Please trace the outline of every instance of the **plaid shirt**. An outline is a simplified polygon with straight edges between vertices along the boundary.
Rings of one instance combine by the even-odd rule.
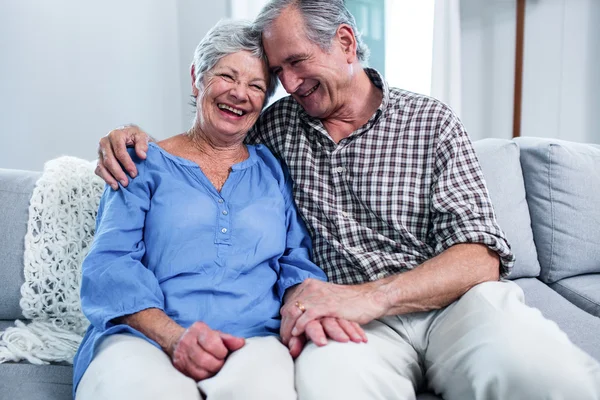
[[[514,257],[502,231],[497,224],[481,170],[469,138],[459,120],[446,105],[432,98],[390,87],[375,70],[365,69],[371,81],[383,91],[383,102],[367,123],[337,144],[331,139],[320,120],[311,117],[289,96],[278,101],[265,111],[247,138],[248,143],[262,142],[287,164],[294,182],[295,199],[312,237],[315,262],[322,267],[332,283],[353,284],[376,280],[409,270],[458,243],[483,243],[499,254],[501,261],[501,274],[506,277],[514,262]]]

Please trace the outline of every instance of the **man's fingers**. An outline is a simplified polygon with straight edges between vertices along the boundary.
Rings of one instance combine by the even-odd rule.
[[[123,170],[121,166],[115,157],[112,145],[107,138],[103,138],[100,143],[99,153],[104,167],[112,176],[124,186],[126,186],[128,182],[126,175]]]
[[[295,359],[299,356],[306,342],[306,339],[304,335],[302,336],[296,337],[292,337],[289,342],[288,349],[289,347],[289,352],[292,358]]]
[[[346,328],[341,324],[341,320],[334,318],[324,318],[320,321],[326,334],[332,339],[339,342],[348,342],[352,338],[350,334]],[[309,327],[312,322],[307,325],[307,333]],[[353,326],[351,330],[353,333]]]
[[[320,318],[326,316],[321,311],[310,308],[304,312],[302,312],[295,322],[294,326],[292,330],[292,336],[298,336],[304,333],[306,329],[306,327],[311,321],[320,319]]]
[[[136,155],[141,159],[146,159],[148,148],[148,135],[144,132],[140,130],[140,131],[134,134],[134,144]]]
[[[305,335],[311,340],[318,346],[323,346],[327,344],[327,338],[324,330],[322,325],[320,321],[313,320],[309,322],[306,326]]]
[[[110,185],[113,190],[118,190],[119,187],[117,182],[111,174],[104,168],[101,157],[98,161],[95,171],[95,174],[101,178],[109,185]]]
[[[127,138],[128,140],[127,132],[119,131],[112,131],[108,136],[111,144],[114,155],[116,159],[120,164],[119,168],[128,172],[130,176],[135,177],[137,174],[137,170],[133,161],[131,157],[127,151]]]
[[[287,345],[292,336],[292,330],[297,320],[302,314],[302,312],[297,306],[288,304],[281,308],[281,312],[282,320],[280,330],[280,335],[283,343]]]

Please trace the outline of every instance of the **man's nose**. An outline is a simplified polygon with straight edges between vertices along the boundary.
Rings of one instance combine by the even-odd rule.
[[[287,70],[283,70],[279,75],[279,79],[282,85],[288,94],[294,93],[299,88],[302,83],[302,79],[299,78],[293,71]]]

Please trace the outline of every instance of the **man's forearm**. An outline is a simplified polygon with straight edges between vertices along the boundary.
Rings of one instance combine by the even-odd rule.
[[[367,284],[373,286],[374,301],[382,304],[385,310],[384,315],[397,315],[415,312],[427,311],[444,307],[456,300],[472,287],[480,283],[499,279],[499,256],[482,244],[460,244],[454,246],[410,271]]]

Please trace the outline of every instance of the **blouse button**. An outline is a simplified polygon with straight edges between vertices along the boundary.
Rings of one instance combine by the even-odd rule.
[[[226,228],[222,228],[221,231],[224,235],[227,231],[227,229]]]
[[[223,199],[219,199],[218,202],[219,203],[221,204],[225,202],[224,201]]]
[[[228,212],[225,210],[223,210],[222,213],[224,215],[228,215]]]

